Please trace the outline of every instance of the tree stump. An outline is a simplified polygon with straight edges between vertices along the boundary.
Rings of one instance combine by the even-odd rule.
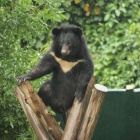
[[[32,87],[28,81],[25,82],[16,88],[15,93],[15,94],[19,101],[31,125],[34,131],[37,136],[38,140],[91,140],[93,134],[95,129],[101,108],[102,103],[105,95],[104,92],[106,92],[107,88],[103,86],[99,85],[94,86],[95,78],[96,77],[92,77],[88,85],[83,101],[80,102],[76,99],[75,99],[72,107],[69,114],[64,131],[63,133],[63,131],[54,118],[49,112],[47,108],[44,104],[40,98],[34,91]]]
[[[23,108],[26,115],[36,135],[39,140],[61,140],[61,139],[63,132],[63,131],[54,118],[49,112],[47,108],[44,104],[40,98],[34,91],[32,87],[28,81],[26,81],[16,88],[15,93],[18,99],[21,104],[22,108]]]
[[[74,101],[73,105],[69,114],[67,122],[65,127],[63,137],[62,135],[62,140],[75,140],[77,136],[78,131],[82,120],[86,110],[88,103],[90,99],[91,93],[92,95],[92,90],[94,85],[95,79],[96,78],[92,77],[89,83],[86,91],[85,96],[82,102],[79,102],[76,98]]]
[[[99,116],[100,110],[101,112],[101,108],[103,101],[103,100],[105,96],[105,92],[107,92],[107,88],[104,86],[98,84],[97,83],[94,87],[89,103],[88,107],[85,114],[84,118],[80,127],[80,131],[79,131],[77,140],[91,140],[92,138],[92,136],[95,130],[96,126]]]

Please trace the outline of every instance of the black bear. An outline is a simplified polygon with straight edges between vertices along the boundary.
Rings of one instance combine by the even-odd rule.
[[[42,76],[52,73],[52,77],[51,80],[45,82],[41,87],[38,92],[38,94],[42,99],[45,104],[50,106],[57,112],[63,114],[63,117],[66,118],[68,109],[72,106],[75,96],[78,100],[82,100],[89,81],[93,73],[93,63],[88,49],[86,43],[82,30],[78,27],[74,25],[65,25],[57,28],[52,29],[53,40],[51,49],[44,55],[40,62],[36,65],[34,69],[29,72],[29,73],[19,77],[17,79],[18,82],[21,83],[27,80],[33,80]]]

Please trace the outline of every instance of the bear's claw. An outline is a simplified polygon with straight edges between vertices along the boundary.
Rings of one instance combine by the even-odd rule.
[[[80,93],[75,93],[75,96],[77,100],[82,101],[84,97],[84,94]]]
[[[20,84],[26,81],[31,79],[29,76],[25,75],[21,76],[16,78],[16,79],[19,84]]]

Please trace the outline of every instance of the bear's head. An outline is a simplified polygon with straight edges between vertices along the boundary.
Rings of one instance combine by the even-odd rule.
[[[84,41],[83,34],[82,30],[78,27],[74,25],[64,25],[66,26],[61,26],[57,28],[52,29],[53,40],[53,44],[52,46],[53,50],[58,57],[63,58],[73,57],[76,58],[76,57],[80,51],[83,44],[84,44],[83,39]]]

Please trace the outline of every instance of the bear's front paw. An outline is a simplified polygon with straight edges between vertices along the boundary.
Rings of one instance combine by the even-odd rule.
[[[32,78],[28,75],[23,75],[16,78],[16,79],[19,84],[20,84],[26,81],[26,80],[30,80]]]
[[[85,94],[81,93],[76,92],[75,95],[76,98],[80,101],[82,101],[84,97],[84,95]]]

